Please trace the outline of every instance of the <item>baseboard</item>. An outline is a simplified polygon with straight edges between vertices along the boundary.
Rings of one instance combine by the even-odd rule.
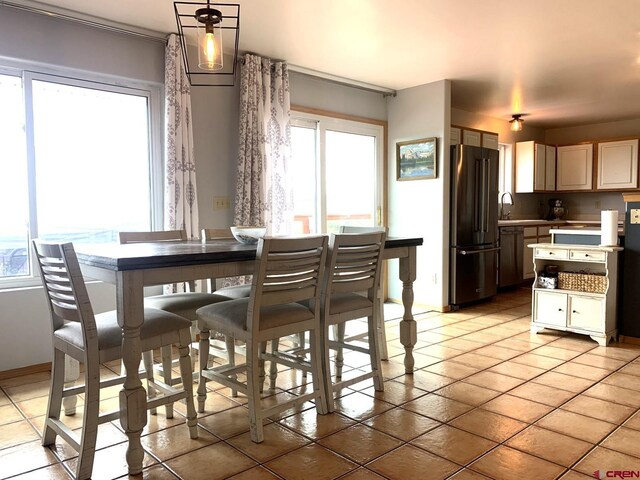
[[[622,343],[637,345],[640,345],[640,338],[627,336],[620,335],[619,338],[619,342]]]
[[[37,364],[10,370],[0,371],[0,380],[1,380],[38,373],[51,371],[51,362],[46,363]]]

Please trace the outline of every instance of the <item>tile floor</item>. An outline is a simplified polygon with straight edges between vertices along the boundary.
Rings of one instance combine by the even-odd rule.
[[[415,350],[416,373],[404,376],[403,350],[398,339],[398,319],[387,321],[390,361],[382,363],[386,380],[384,393],[375,393],[370,380],[344,390],[336,401],[337,413],[319,417],[310,403],[271,420],[265,429],[265,443],[257,445],[250,442],[246,409],[241,398],[230,398],[229,391],[211,382],[205,413],[199,417],[200,438],[190,441],[181,414],[167,420],[163,410],[151,417],[141,439],[146,452],[143,478],[156,479],[335,479],[505,479],[588,479],[598,470],[604,479],[608,470],[640,470],[640,346],[617,344],[603,349],[587,337],[553,332],[529,335],[530,292],[524,289],[499,295],[494,301],[447,314],[429,313],[418,315],[418,343]],[[67,479],[76,462],[75,452],[59,440],[53,448],[42,448],[39,443],[48,390],[48,374],[38,374],[0,381],[0,478],[33,479]],[[125,438],[117,422],[100,426],[93,479],[125,478]],[[301,377],[280,372],[276,395],[294,395]],[[102,406],[107,411],[117,406],[117,386],[102,393]],[[366,368],[367,359],[358,354],[347,354],[344,362],[352,369]],[[105,365],[103,375],[113,375],[119,365]],[[385,316],[402,313],[398,306],[391,306]],[[82,418],[79,412],[70,422],[79,427]]]

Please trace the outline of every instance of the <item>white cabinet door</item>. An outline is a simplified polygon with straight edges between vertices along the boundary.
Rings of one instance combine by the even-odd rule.
[[[497,150],[499,149],[499,141],[498,134],[488,133],[482,133],[482,146],[486,148],[489,148]]]
[[[461,140],[461,131],[459,128],[451,127],[450,130],[450,145],[456,145],[462,143]]]
[[[556,191],[556,148],[553,146],[549,146],[547,145],[545,149],[546,150],[545,161],[545,190],[550,191]]]
[[[481,146],[481,131],[463,130],[463,144],[466,145],[477,146]]]
[[[546,146],[539,144],[535,144],[534,152],[534,191],[544,191],[546,188]]]
[[[567,190],[592,190],[592,174],[593,144],[580,144],[582,145],[563,146],[557,148],[557,183],[556,188],[558,191]]]
[[[523,279],[531,279],[535,276],[534,272],[533,257],[533,249],[528,246],[537,243],[537,236],[536,238],[526,239],[524,240],[523,257]]]
[[[597,189],[617,189],[638,188],[638,139],[612,142],[602,142],[598,144],[598,156]]]
[[[568,327],[591,331],[593,332],[604,333],[604,320],[605,316],[604,305],[604,300],[601,298],[573,295],[569,295],[568,310]]]
[[[515,146],[515,189],[516,193],[532,193],[534,190],[534,141],[527,141],[525,142],[517,142]]]
[[[537,289],[534,294],[534,315],[533,322],[562,327],[566,327],[567,311],[567,295],[562,293],[541,291]]]

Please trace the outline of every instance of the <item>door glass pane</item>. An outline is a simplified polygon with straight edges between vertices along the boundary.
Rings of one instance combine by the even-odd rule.
[[[292,138],[292,159],[294,186],[294,234],[317,233],[317,199],[316,190],[317,186],[316,167],[316,129],[310,128],[293,126],[291,130]]]
[[[0,189],[0,278],[30,275],[28,256],[29,252],[28,233],[28,192],[24,110],[21,77],[0,75],[0,170],[2,179]]]
[[[144,96],[132,95],[35,80],[33,85],[34,137],[35,151],[38,237],[48,240],[68,240],[76,242],[103,242],[116,241],[118,230],[149,230],[151,226],[149,156],[148,99]]]
[[[340,225],[361,226],[375,226],[375,216],[376,200],[375,196],[376,184],[376,139],[372,136],[333,131],[327,130],[326,135],[326,195],[327,233],[338,233]]]

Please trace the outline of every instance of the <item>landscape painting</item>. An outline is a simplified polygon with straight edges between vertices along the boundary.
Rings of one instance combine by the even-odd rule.
[[[437,151],[436,138],[423,139],[396,143],[397,175],[397,180],[414,180],[436,178],[437,174]]]

